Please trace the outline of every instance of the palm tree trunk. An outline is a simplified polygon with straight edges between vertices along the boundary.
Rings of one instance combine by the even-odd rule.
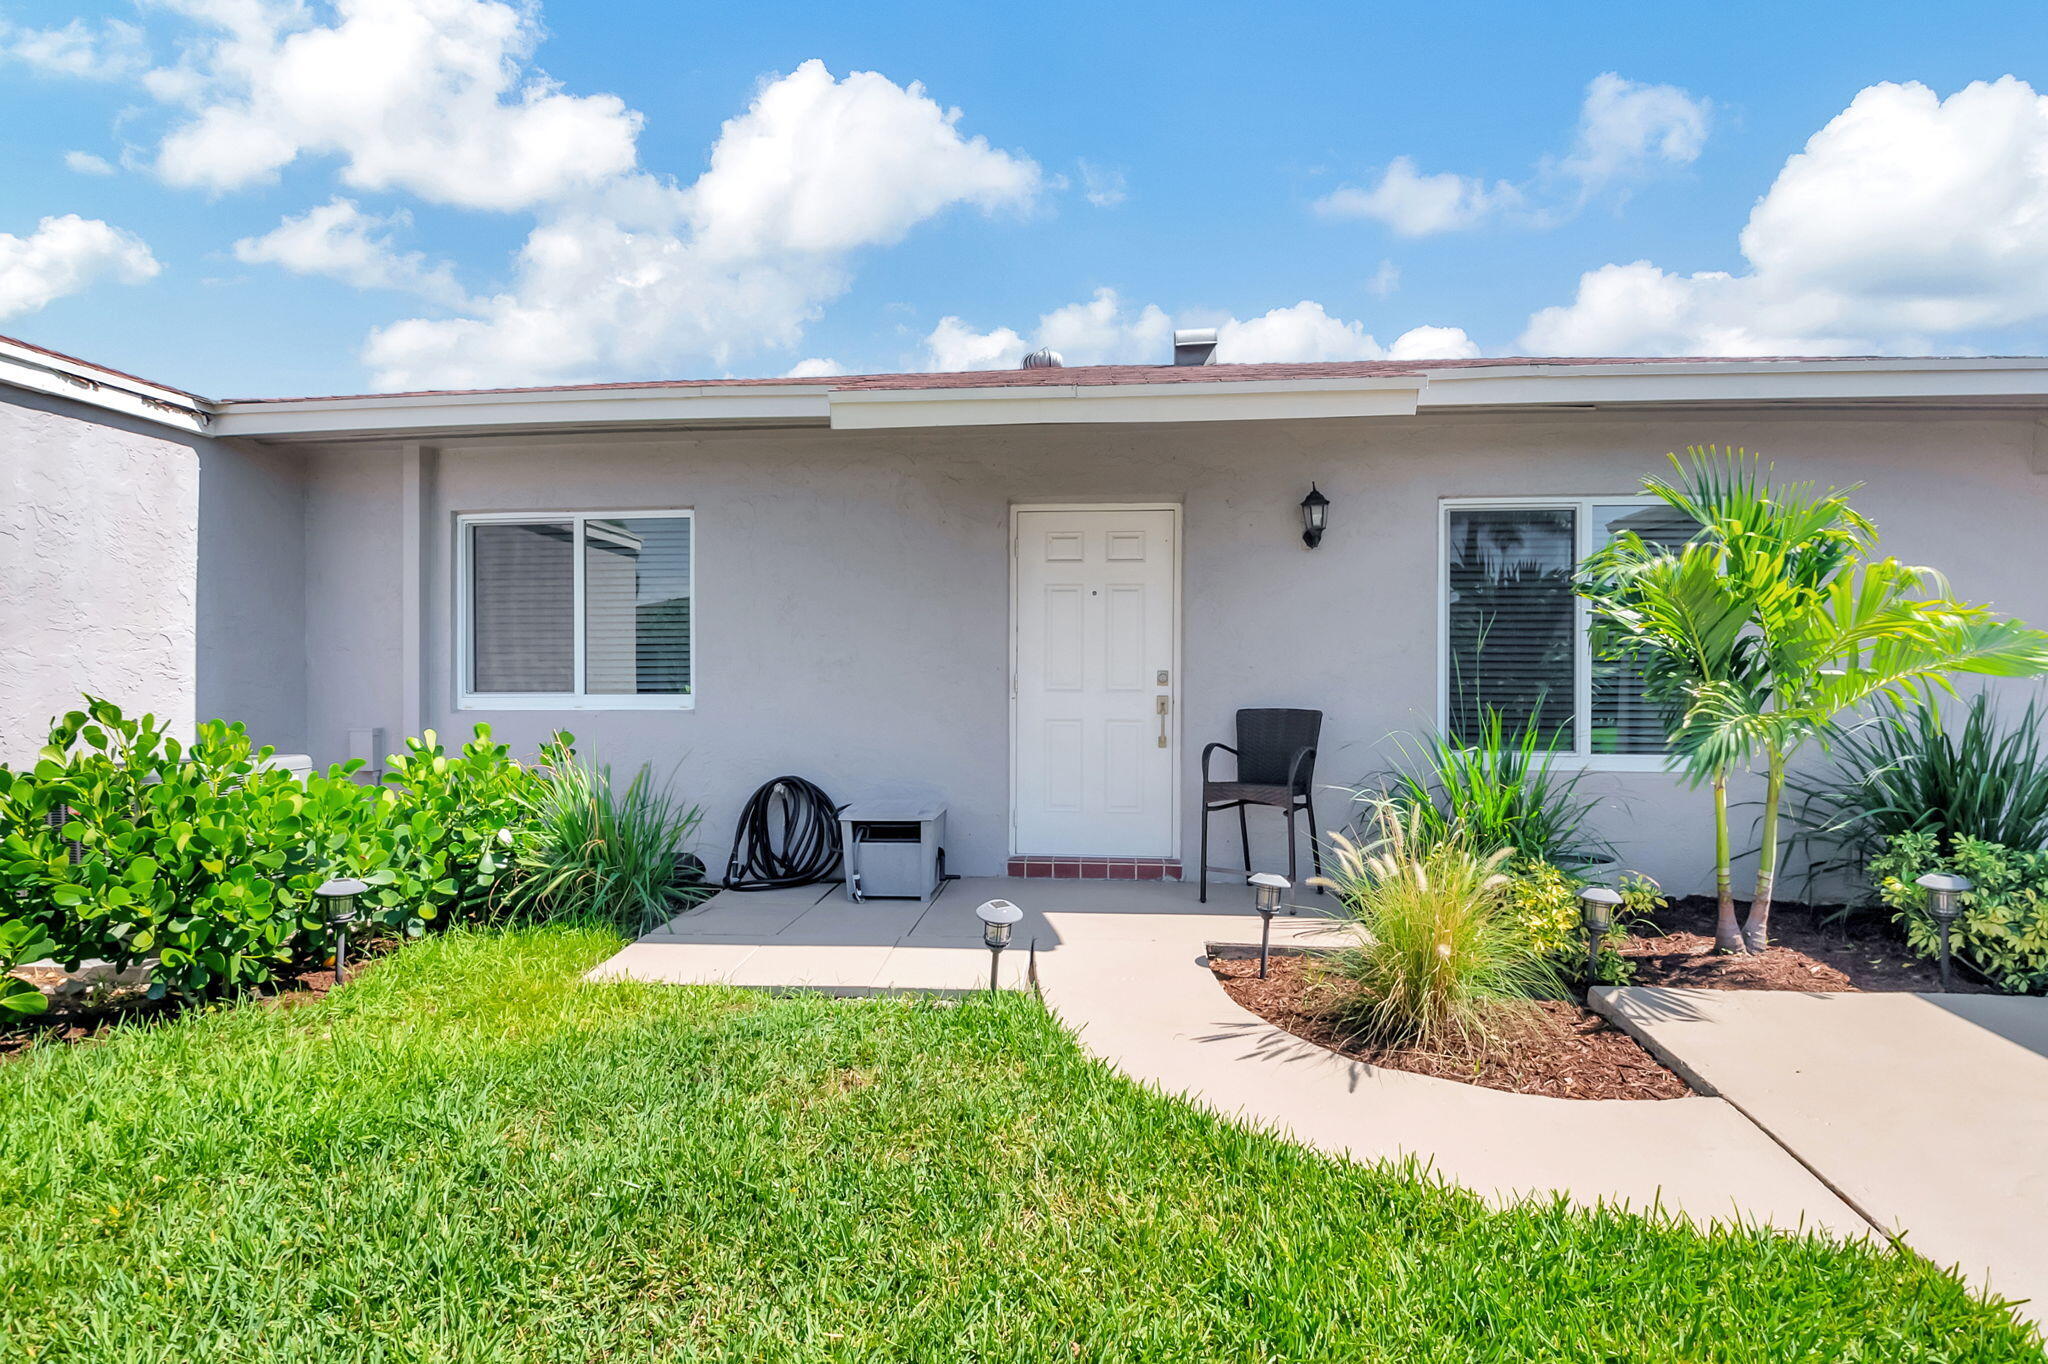
[[[1755,894],[1743,926],[1743,938],[1748,951],[1762,952],[1768,944],[1768,932],[1779,853],[1779,815],[1787,761],[1781,751],[1772,746],[1768,754],[1767,783],[1761,825],[1761,845]]]
[[[1725,768],[1716,772],[1711,780],[1714,813],[1716,882],[1718,903],[1715,938],[1715,947],[1717,952],[1738,953],[1745,951],[1745,943],[1737,922],[1733,896],[1730,840],[1728,818],[1727,772]]]

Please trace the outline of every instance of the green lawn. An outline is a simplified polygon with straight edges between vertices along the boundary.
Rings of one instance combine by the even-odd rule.
[[[0,1065],[0,1358],[79,1361],[1162,1360],[2038,1360],[2028,1333],[1922,1261],[1770,1235],[1699,1235],[1638,1220],[1544,1208],[1503,1214],[1409,1176],[1340,1164],[1145,1093],[1085,1059],[1031,999],[849,1002],[577,981],[616,941],[592,930],[431,939],[406,948],[334,998],[298,1009],[232,1008]]]

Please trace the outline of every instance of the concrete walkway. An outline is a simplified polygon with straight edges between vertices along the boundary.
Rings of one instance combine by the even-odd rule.
[[[992,879],[954,883],[936,901],[849,904],[833,890],[724,895],[635,943],[592,972],[592,978],[736,984],[863,994],[887,990],[963,990],[986,986],[988,965],[973,907],[987,898],[1010,898],[1027,912],[1004,959],[1005,986],[1020,983],[1033,941],[1043,996],[1089,1051],[1141,1082],[1332,1153],[1368,1161],[1413,1158],[1446,1179],[1499,1202],[1561,1193],[1576,1203],[1664,1209],[1696,1221],[1739,1220],[1858,1236],[1871,1231],[1864,1220],[1724,1100],[1574,1101],[1506,1093],[1353,1062],[1269,1025],[1230,1001],[1205,964],[1209,945],[1256,943],[1259,925],[1243,886],[1212,887],[1210,904],[1197,905],[1191,885]],[[1305,915],[1277,921],[1275,942],[1313,946],[1337,941],[1330,922]]]
[[[2009,1298],[2033,1300],[2035,1320],[2048,1300],[2048,1000],[1977,995],[1819,994],[1630,988],[1598,991],[1594,1003],[1693,1083],[1733,1102],[1874,1223],[1903,1237],[1916,1251]]]

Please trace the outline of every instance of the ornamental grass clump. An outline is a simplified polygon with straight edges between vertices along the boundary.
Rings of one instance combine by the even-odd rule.
[[[623,787],[615,781],[610,765],[581,759],[568,745],[572,737],[564,734],[542,750],[548,779],[527,796],[516,883],[509,896],[512,906],[535,917],[592,916],[637,936],[677,913],[677,857],[701,823],[702,809],[678,797],[643,764]]]
[[[1356,928],[1356,943],[1332,957],[1329,968],[1336,994],[1334,1013],[1376,1042],[1448,1052],[1482,1049],[1536,997],[1561,993],[1563,980],[1512,913],[1506,868],[1512,848],[1480,853],[1462,836],[1426,838],[1419,813],[1389,800],[1375,809],[1376,840],[1364,846],[1333,834],[1331,874],[1317,881],[1335,892]]]

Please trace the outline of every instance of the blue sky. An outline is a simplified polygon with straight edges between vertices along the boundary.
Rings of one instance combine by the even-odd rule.
[[[173,0],[85,7],[0,1],[0,331],[218,397],[617,378],[1006,365],[1048,341],[1074,362],[1163,360],[1169,325],[1222,325],[1228,359],[1329,359],[1440,354],[2002,352],[2048,350],[2048,107],[2032,84],[2048,18],[2038,5],[1605,6],[857,5],[496,4],[481,0]]]

